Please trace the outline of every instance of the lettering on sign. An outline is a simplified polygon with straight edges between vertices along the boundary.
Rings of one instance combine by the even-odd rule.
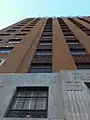
[[[83,73],[85,72],[81,73],[72,73],[72,76],[74,80],[90,80],[90,72],[85,73],[87,72]]]

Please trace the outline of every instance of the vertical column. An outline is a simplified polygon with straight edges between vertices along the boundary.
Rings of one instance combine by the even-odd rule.
[[[63,19],[64,21],[70,29],[74,34],[78,40],[79,40],[82,45],[83,43],[83,45],[88,53],[90,54],[90,37],[88,36],[79,28],[69,20],[66,18]]]
[[[74,20],[78,22],[84,26],[85,27],[89,29],[90,29],[90,24],[88,24],[88,23],[81,20],[77,18],[74,18]]]
[[[70,54],[67,43],[66,42],[63,34],[59,24],[56,18],[54,19],[53,20],[53,51],[52,49],[53,53],[52,60],[53,65],[52,63],[53,71],[54,72],[58,72],[63,69],[76,69],[76,66],[72,57]]]
[[[33,41],[33,42],[31,46],[28,51],[24,57],[24,58],[18,68],[16,72],[19,73],[24,73],[28,72],[29,66],[30,68],[31,63],[36,51],[37,47],[39,43],[40,39],[41,36],[47,21],[47,19],[44,19],[44,24],[43,22],[42,26],[38,32],[38,33],[34,40]],[[42,62],[41,60],[40,62]]]
[[[8,58],[5,63],[1,66],[0,67],[0,73],[13,73],[17,72],[17,70],[23,60],[24,58],[25,60],[26,55],[32,44],[38,34],[38,33],[42,26],[45,21],[45,19],[41,19],[35,26],[23,39],[23,41],[16,46],[15,47],[11,53],[9,53]]]

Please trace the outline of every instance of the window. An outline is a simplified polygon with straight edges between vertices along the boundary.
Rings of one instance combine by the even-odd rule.
[[[29,28],[30,29],[34,27],[26,27],[24,28]]]
[[[48,63],[52,63],[52,56],[50,55],[45,56],[47,55],[43,56],[45,55],[41,56],[43,55],[36,55],[33,57],[32,64],[34,63],[39,64],[46,64],[47,66]]]
[[[76,42],[68,42],[67,40],[67,44],[70,45],[78,45],[80,43]]]
[[[52,40],[50,39],[40,39],[40,43],[52,43]]]
[[[32,28],[34,27],[29,24],[28,27]]]
[[[45,43],[47,44],[43,43],[40,43],[37,48],[38,51],[43,51],[41,50],[50,51],[52,50],[52,43]]]
[[[42,37],[44,36],[48,36],[46,37],[51,36],[52,36],[52,33],[50,32],[43,32]]]
[[[8,112],[7,111],[6,117],[11,117],[18,118],[16,117],[25,118],[47,118],[48,102],[48,87],[17,87],[17,88],[16,92],[12,101]]]
[[[87,54],[87,52],[83,50],[70,50],[72,56],[82,56]]]
[[[15,32],[17,30],[10,29],[12,30],[7,30],[7,32]]]
[[[29,32],[31,30],[20,30],[23,32]]]
[[[7,59],[2,58],[0,58],[0,67],[6,60]]]
[[[72,32],[63,32],[64,34],[64,36],[74,36]]]
[[[43,32],[51,32],[52,34],[52,29],[49,29],[45,28]]]
[[[78,44],[68,44],[70,50],[73,49],[77,50],[75,49],[79,50],[77,49],[84,50],[83,44],[82,46],[79,42]]]
[[[67,43],[76,44],[76,43],[79,44],[79,40],[78,40],[66,39],[66,41]]]
[[[53,44],[51,43],[40,43],[40,46],[51,46]]]
[[[43,55],[41,56],[45,55],[43,56],[47,55],[45,56],[49,55],[52,55],[52,51],[38,51],[37,50],[36,55]]]
[[[7,36],[11,35],[7,33],[4,33],[0,34],[0,36]]]
[[[11,44],[14,43],[16,44],[17,42],[17,44],[21,42],[19,41],[23,40],[21,39],[15,38],[17,39],[11,39],[7,42]]]
[[[24,22],[19,24],[24,25],[28,22]]]
[[[8,53],[12,51],[13,47],[0,47],[0,53]]]
[[[51,51],[52,50],[52,46],[50,45],[42,45],[44,46],[40,45],[39,45],[37,49],[37,50],[41,51],[39,50],[46,50]]]
[[[44,30],[45,29],[52,29],[52,25],[48,25],[50,26],[45,26]]]
[[[76,63],[77,68],[80,69],[90,69],[90,63]]]
[[[18,25],[16,26],[25,26],[22,24]]]
[[[16,36],[25,36],[27,34],[25,33],[20,33],[16,34]]]
[[[44,64],[46,63],[43,64],[40,63],[36,64],[32,64],[30,70],[29,68],[29,73],[51,73],[52,71],[52,65],[50,63]]]
[[[42,36],[41,39],[52,39],[52,36]]]
[[[13,27],[13,29],[20,29],[20,27]]]
[[[71,35],[70,37],[69,35],[64,37],[69,40],[70,39],[75,39],[75,36]]]
[[[87,30],[83,30],[89,37],[90,35],[90,30],[85,31]]]

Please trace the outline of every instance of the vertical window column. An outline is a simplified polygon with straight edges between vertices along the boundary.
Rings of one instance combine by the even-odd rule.
[[[90,56],[86,51],[84,47],[75,36],[65,23],[62,19],[58,19],[60,25],[62,29],[64,35],[69,48],[71,55],[72,55],[76,65],[78,69],[90,69]]]
[[[47,21],[46,25],[41,36],[39,44],[36,50],[36,52],[33,58],[30,68],[28,72],[31,73],[51,73],[52,71],[52,20],[50,17]]]
[[[83,26],[83,25],[71,18],[68,18],[70,21],[83,31],[86,35],[90,36],[90,29],[87,28]]]

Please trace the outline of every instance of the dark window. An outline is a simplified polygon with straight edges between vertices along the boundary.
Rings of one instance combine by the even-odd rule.
[[[62,29],[63,32],[71,32],[68,28],[64,29],[66,28]]]
[[[11,35],[7,33],[4,33],[0,34],[0,36],[7,36]]]
[[[20,27],[13,27],[13,29],[20,29]]]
[[[66,38],[64,39],[69,40],[76,40],[75,36],[74,35],[68,36],[70,35],[64,37]]]
[[[7,32],[15,32],[17,30],[10,29],[12,30],[7,30]]]
[[[12,51],[13,47],[0,47],[0,53],[8,53]]]
[[[32,61],[32,63],[42,63],[40,64],[45,63],[52,63],[52,56],[50,55],[46,55],[48,56],[44,55],[46,56],[42,55],[44,56],[40,55],[35,55]]]
[[[48,102],[48,87],[18,87],[15,94],[10,106],[9,111],[7,113],[6,117],[13,117],[28,118],[47,118]]]
[[[71,32],[63,32],[64,36],[73,36],[75,35]]]
[[[67,44],[79,44],[79,40],[72,40],[68,39],[66,40]]]
[[[44,42],[46,43],[42,42],[44,43],[40,43],[40,46],[51,46],[52,44],[53,43]]]
[[[52,32],[52,29],[47,29],[48,28],[44,29],[43,33],[44,32]]]
[[[34,27],[29,24],[28,27],[32,28]]]
[[[34,27],[24,27],[30,29]]]
[[[50,32],[43,32],[42,36],[52,36],[52,33]]]
[[[11,39],[7,42],[10,43],[18,43],[23,39]]]
[[[51,50],[52,48],[52,44],[47,43],[49,44],[47,44],[43,43],[45,44],[41,43],[40,43],[37,49],[45,50],[46,49]]]
[[[81,55],[73,56],[73,58],[76,64],[77,63],[90,63],[90,55],[88,53],[85,55]]]
[[[23,32],[29,32],[31,30],[20,30]]]
[[[77,55],[83,56],[87,54],[87,52],[85,50],[81,49],[71,49],[70,51],[72,56],[79,56]]]
[[[29,26],[33,26],[37,23],[30,23]]]
[[[18,25],[16,26],[25,26],[22,24]]]
[[[24,22],[19,24],[24,25],[28,22]]]
[[[52,39],[40,39],[40,43],[52,43]]]
[[[52,36],[42,36],[41,39],[48,39],[46,40],[50,39],[49,40],[51,39],[52,41]]]
[[[90,69],[90,63],[76,63],[77,68],[80,69]]]
[[[83,45],[79,44],[81,43],[75,44],[68,43],[68,45],[70,50],[73,49],[84,49]]]
[[[17,36],[24,36],[28,33],[19,33],[17,34],[15,35]]]
[[[41,42],[41,40],[37,48],[37,49],[44,50],[48,51],[46,50],[52,50],[52,42]]]
[[[52,64],[48,63],[42,63],[44,64],[38,63],[40,64],[36,63],[35,64],[31,64],[31,69],[30,67],[29,73],[51,73],[52,71]]]
[[[43,56],[52,55],[52,50],[48,49],[44,50],[41,50],[37,49],[36,54],[37,55]]]

